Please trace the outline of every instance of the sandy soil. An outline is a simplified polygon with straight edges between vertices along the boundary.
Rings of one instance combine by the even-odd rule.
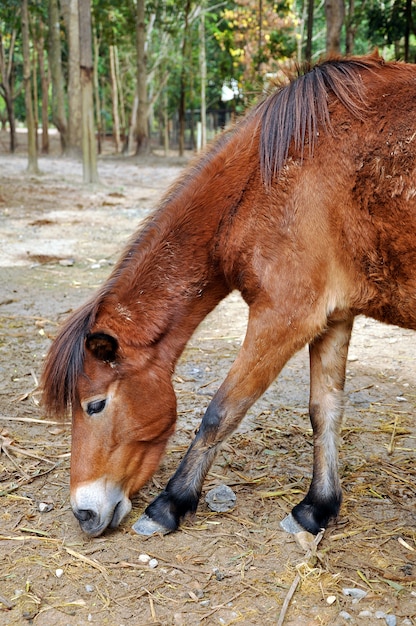
[[[305,551],[278,523],[306,491],[311,474],[312,446],[308,414],[308,350],[302,350],[286,367],[279,378],[248,415],[239,431],[226,443],[206,481],[205,491],[224,482],[238,495],[235,508],[227,514],[212,513],[202,500],[196,516],[171,536],[142,539],[130,528],[178,465],[203,412],[236,355],[244,333],[247,311],[238,294],[232,294],[201,326],[181,358],[174,380],[179,404],[178,428],[155,478],[135,498],[132,512],[119,529],[91,541],[81,533],[68,503],[70,428],[45,421],[36,387],[44,355],[60,321],[105,279],[125,242],[183,166],[175,159],[152,158],[145,162],[107,156],[99,161],[101,184],[91,188],[83,187],[80,163],[52,157],[40,159],[41,177],[27,177],[25,156],[0,155],[0,624],[77,625],[171,624],[175,625],[276,624],[293,580],[301,578],[283,623],[289,625],[394,624],[416,624],[416,545],[415,426],[413,418],[416,401],[415,334],[365,319],[357,320],[348,364],[347,397],[340,466],[345,498],[339,520],[328,529],[314,557],[305,556]],[[156,568],[141,564],[138,556],[145,553],[159,560]],[[363,590],[362,599],[346,594],[346,589]]]

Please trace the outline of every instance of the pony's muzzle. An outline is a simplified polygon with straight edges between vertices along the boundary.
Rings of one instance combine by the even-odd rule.
[[[96,536],[96,529],[101,527],[101,525],[98,514],[94,511],[90,509],[81,509],[73,508],[73,512],[80,525],[82,530],[87,534],[91,536]]]
[[[108,528],[114,528],[118,526],[122,520],[131,511],[131,503],[120,487],[109,482],[106,479],[102,478],[93,482],[80,485],[80,486],[71,490],[71,506],[74,514],[79,523],[82,530],[90,537],[96,537],[100,535]]]

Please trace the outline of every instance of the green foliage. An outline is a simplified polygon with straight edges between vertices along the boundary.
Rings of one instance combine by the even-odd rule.
[[[160,120],[167,105],[168,117],[175,117],[179,102],[181,78],[185,77],[186,107],[189,111],[199,111],[201,85],[199,59],[201,45],[199,28],[202,13],[205,25],[205,46],[207,62],[207,108],[237,111],[243,110],[256,94],[260,93],[264,86],[264,77],[276,73],[290,58],[301,62],[304,51],[306,32],[306,0],[216,0],[147,0],[146,5],[148,94],[151,105],[150,120]],[[108,120],[107,125],[111,127],[111,100],[109,47],[114,45],[117,50],[119,80],[123,93],[127,124],[131,115],[136,88],[137,75],[136,58],[136,1],[92,0],[93,27],[99,51],[98,64],[99,87],[103,118]],[[368,0],[364,3],[356,2],[353,15],[348,15],[342,38],[345,42],[345,30],[348,26],[354,34],[354,54],[365,54],[377,46],[389,58],[402,53],[407,20],[406,0]],[[18,34],[12,54],[12,77],[14,90],[17,95],[22,83],[22,68],[20,10],[22,0],[0,0],[0,31],[7,60],[15,30]],[[46,57],[48,42],[48,0],[29,0],[31,37],[35,40],[44,34]],[[313,60],[325,53],[325,23],[324,2],[315,0],[313,32]],[[63,20],[61,24],[63,69],[65,75],[68,56],[67,36]],[[226,103],[221,101],[221,92],[223,85],[240,90],[234,99]],[[17,118],[24,120],[25,113],[23,97],[18,94],[14,104]],[[416,40],[413,32],[410,38],[410,50],[412,58],[416,58]],[[4,110],[4,87],[0,78],[0,111]],[[184,47],[184,25],[188,8],[186,42]]]

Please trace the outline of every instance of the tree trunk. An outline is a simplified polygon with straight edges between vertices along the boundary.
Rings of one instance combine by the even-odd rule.
[[[1,76],[0,87],[2,96],[5,102],[10,130],[10,151],[12,154],[15,150],[17,145],[16,136],[16,128],[13,103],[14,99],[13,88],[13,80],[14,66],[13,59],[16,36],[17,32],[13,29],[10,40],[8,59],[7,61],[3,38],[0,30],[0,78]]]
[[[39,174],[37,157],[36,142],[36,133],[31,87],[31,67],[30,56],[29,25],[28,0],[22,0],[22,38],[23,60],[23,74],[25,98],[26,118],[28,142],[28,164],[27,171],[31,174]]]
[[[188,36],[189,16],[191,5],[191,1],[187,0],[185,7],[185,12],[184,29],[182,47],[182,65],[180,79],[180,84],[179,115],[179,156],[183,156],[185,148],[185,129],[186,97],[186,61],[188,45]]]
[[[126,136],[128,132],[126,120],[125,105],[125,100],[124,95],[123,86],[120,74],[120,68],[118,48],[115,46],[115,72],[117,84],[119,105],[120,123],[120,129],[126,144]]]
[[[80,46],[78,0],[62,0],[62,6],[65,10],[64,14],[66,25],[69,51],[68,62],[68,124],[67,143],[65,153],[68,155],[79,156],[81,152],[82,117],[81,108],[80,60]]]
[[[354,51],[355,37],[356,27],[355,29],[354,20],[355,0],[349,0],[348,5],[348,10],[346,24],[346,55],[352,55]]]
[[[64,80],[63,78],[61,54],[60,31],[58,5],[57,0],[49,0],[49,43],[48,58],[51,75],[52,89],[52,121],[60,134],[61,148],[64,153],[67,145],[67,123],[65,109]]]
[[[206,85],[207,75],[205,31],[205,14],[204,7],[202,6],[199,25],[199,38],[200,42],[199,59],[200,70],[201,90],[200,94],[201,104],[201,148],[203,149],[206,144]]]
[[[49,152],[48,117],[49,97],[48,99],[49,81],[48,74],[45,67],[44,50],[44,25],[41,17],[39,18],[38,27],[38,35],[34,43],[37,51],[41,88],[41,96],[42,104],[41,108],[42,126],[42,144],[41,151],[44,155]]]
[[[81,98],[82,102],[82,142],[83,164],[83,179],[85,183],[93,183],[98,182],[98,178],[96,148],[96,144],[94,128],[93,82],[92,38],[91,19],[91,0],[79,0],[79,35],[80,65]]]
[[[312,59],[312,41],[313,31],[314,9],[314,0],[307,0],[307,31],[305,53],[305,59],[309,64]]]
[[[34,120],[35,136],[36,153],[40,152],[39,151],[38,132],[39,125],[38,112],[39,107],[38,96],[38,87],[37,66],[37,62],[36,45],[33,52],[31,61],[32,65],[31,75],[32,95],[33,100],[32,100]],[[30,26],[29,31],[30,33]]]
[[[341,31],[345,15],[345,11],[344,0],[325,0],[325,9],[327,26],[326,41],[326,51],[328,55],[339,55],[341,51],[340,45],[341,37]]]
[[[131,154],[134,149],[134,144],[137,125],[137,121],[138,103],[139,102],[137,90],[136,91],[134,97],[131,115],[131,120],[129,129],[129,133],[126,153]]]
[[[119,99],[116,66],[116,57],[115,46],[110,45],[109,49],[110,63],[110,73],[111,83],[112,103],[113,125],[113,136],[115,144],[116,153],[120,153],[121,149],[120,129],[119,108]]]
[[[93,70],[94,95],[95,105],[95,115],[97,131],[98,145],[98,154],[101,154],[102,150],[102,135],[103,131],[102,127],[101,104],[100,94],[99,87],[98,68],[99,50],[99,46],[98,37],[94,31],[93,41],[94,49],[94,56],[93,61],[94,65]]]
[[[409,63],[409,54],[410,36],[412,21],[412,0],[406,0],[405,13],[405,22],[404,45],[404,61]]]
[[[168,94],[167,89],[165,89],[163,95],[163,133],[164,137],[163,139],[165,156],[168,156],[169,150],[169,125],[168,102]]]
[[[148,105],[147,96],[146,41],[145,12],[145,0],[137,0],[136,30],[137,38],[137,83],[138,103],[136,129],[136,155],[149,153],[150,149],[150,144],[148,128]]]

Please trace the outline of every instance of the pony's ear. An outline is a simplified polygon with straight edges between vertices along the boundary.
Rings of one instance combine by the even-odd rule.
[[[96,332],[87,336],[86,341],[86,348],[99,360],[107,362],[113,362],[116,360],[118,348],[119,347],[117,339],[111,335],[103,332]]]

